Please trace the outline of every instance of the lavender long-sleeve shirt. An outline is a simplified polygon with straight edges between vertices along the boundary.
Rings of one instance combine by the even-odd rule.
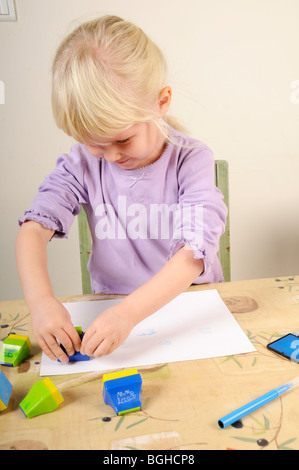
[[[204,261],[204,272],[193,283],[203,283],[223,281],[222,269],[216,253],[219,248],[219,238],[224,230],[227,211],[221,192],[214,185],[214,163],[212,151],[204,144],[172,130],[172,136],[180,145],[169,142],[162,156],[156,161],[148,166],[132,170],[127,170],[89,154],[85,145],[77,144],[72,147],[69,154],[63,154],[58,158],[56,167],[41,185],[31,207],[19,221],[20,225],[26,220],[34,220],[55,231],[55,237],[67,237],[74,218],[80,211],[81,204],[86,211],[92,238],[92,251],[88,264],[93,292],[128,294],[148,280],[163,267],[169,258],[185,245],[194,251],[194,257]]]

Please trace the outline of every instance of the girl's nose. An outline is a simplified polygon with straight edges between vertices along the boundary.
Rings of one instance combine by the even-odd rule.
[[[103,158],[107,161],[110,162],[114,162],[121,159],[122,158],[118,151],[117,147],[112,145],[107,146],[103,147],[105,146],[88,145],[87,148],[90,153],[94,156],[98,158]]]
[[[103,157],[106,161],[111,162],[116,162],[116,161],[121,159],[121,156],[115,148],[114,150],[112,146],[111,148],[107,148],[103,149]]]

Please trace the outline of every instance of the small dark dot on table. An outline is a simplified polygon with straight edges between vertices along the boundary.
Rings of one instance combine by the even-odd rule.
[[[243,424],[241,420],[240,420],[236,421],[236,422],[232,424],[232,427],[237,428],[242,428],[243,426]]]
[[[260,446],[266,446],[270,443],[265,439],[259,439],[258,441],[257,439],[257,444]]]
[[[111,418],[109,417],[106,417],[102,418],[102,421],[105,422],[110,422],[111,420]]]

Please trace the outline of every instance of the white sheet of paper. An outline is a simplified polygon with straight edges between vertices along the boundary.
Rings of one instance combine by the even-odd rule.
[[[125,342],[116,350],[112,354],[98,358],[91,357],[89,361],[70,362],[65,364],[50,360],[43,352],[40,372],[40,376],[61,375],[85,372],[114,370],[163,363],[218,357],[251,352],[256,350],[224,303],[216,290],[206,290],[208,291],[189,292],[183,293],[152,315],[141,322],[133,329]],[[120,302],[122,300],[111,300],[64,303],[71,316],[74,326],[81,326],[85,332],[91,322],[106,309]]]

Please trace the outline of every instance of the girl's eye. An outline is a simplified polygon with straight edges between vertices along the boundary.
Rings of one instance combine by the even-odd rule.
[[[116,143],[119,145],[123,145],[128,143],[130,139],[131,138],[127,138],[127,139],[117,141]]]

